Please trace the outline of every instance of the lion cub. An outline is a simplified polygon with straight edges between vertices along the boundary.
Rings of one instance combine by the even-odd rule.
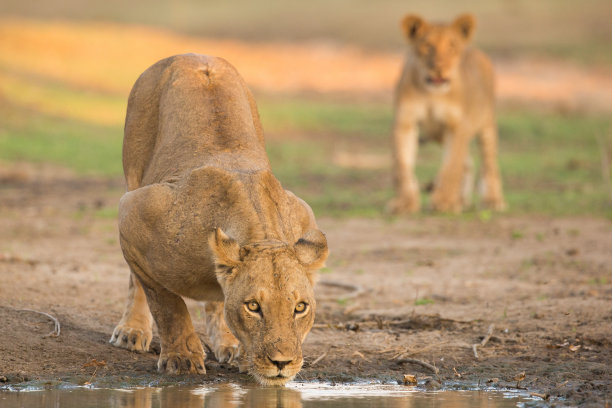
[[[409,44],[405,65],[395,93],[394,152],[394,173],[396,196],[388,205],[393,213],[412,213],[420,211],[419,185],[414,173],[420,131],[422,139],[432,139],[443,144],[444,150],[442,166],[436,179],[432,199],[433,210],[457,213],[467,204],[472,193],[473,179],[471,175],[472,166],[469,151],[469,145],[472,138],[478,134],[482,155],[482,175],[481,188],[482,204],[495,210],[501,210],[505,208],[497,159],[497,131],[495,110],[494,73],[490,60],[480,51],[469,46],[475,28],[475,18],[470,15],[459,16],[451,24],[432,24],[415,15],[406,15],[401,25]]]

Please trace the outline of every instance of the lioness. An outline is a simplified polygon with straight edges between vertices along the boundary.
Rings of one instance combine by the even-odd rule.
[[[205,374],[203,347],[194,329],[182,296],[205,301],[207,330],[215,356],[221,361],[235,359],[242,349],[248,370],[262,384],[281,385],[295,377],[303,362],[301,345],[312,326],[315,314],[313,284],[315,271],[323,265],[328,253],[326,238],[318,229],[310,206],[283,187],[271,172],[264,146],[264,137],[255,102],[243,80],[232,65],[220,58],[189,54],[165,58],[147,69],[136,82],[129,96],[123,146],[123,163],[128,192],[120,199],[119,224],[121,248],[131,271],[127,307],[110,340],[113,345],[141,352],[148,349],[152,335],[152,316],[158,326],[161,342],[158,372]]]
[[[437,177],[432,198],[432,205],[435,210],[447,212],[460,212],[472,194],[473,179],[471,175],[472,166],[469,154],[469,144],[474,135],[479,135],[482,155],[482,173],[481,192],[483,204],[495,210],[502,210],[505,206],[497,160],[497,131],[495,111],[494,72],[490,60],[480,51],[469,46],[475,28],[475,19],[470,15],[459,16],[450,24],[432,24],[415,15],[406,15],[401,25],[409,44],[404,67],[395,94],[395,117],[393,133],[394,149],[394,176],[396,196],[390,203],[390,210],[395,213],[412,213],[420,210],[419,185],[414,173],[420,130],[422,139],[434,139],[444,145],[443,163]]]

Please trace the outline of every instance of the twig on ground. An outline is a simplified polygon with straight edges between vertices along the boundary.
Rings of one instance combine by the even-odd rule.
[[[99,367],[106,367],[107,363],[103,360],[99,361],[93,358],[90,362],[86,363],[81,367],[83,368],[90,367],[94,366],[94,371],[92,375],[89,380],[89,381],[85,382],[84,385],[90,385],[96,374]]]
[[[327,352],[325,352],[317,358],[311,363],[310,362],[309,367],[312,367],[318,363],[322,360],[327,356]]]
[[[52,337],[59,337],[61,330],[60,324],[57,318],[47,313],[30,309],[15,309],[15,310],[35,313],[43,315],[51,319],[54,323],[54,330],[48,334],[43,336],[43,338]]]
[[[486,336],[485,336],[480,344],[481,347],[484,347],[488,342],[492,336],[494,329],[495,325],[491,324],[488,329]]]
[[[483,347],[487,344],[491,337],[493,333],[494,329],[494,324],[491,324],[488,328],[487,333],[481,342],[472,344],[472,348],[474,355],[476,359],[480,359],[479,358],[477,350],[478,347]]]
[[[457,371],[455,367],[453,367],[453,370],[455,377],[460,378],[463,376]]]
[[[440,347],[451,342],[449,341],[441,341],[443,342],[433,343],[419,349],[411,350],[407,348],[397,351],[395,355],[390,359],[396,360],[404,358],[408,356],[414,355],[421,354],[433,348]]]
[[[530,396],[538,397],[543,399],[544,400],[548,400],[550,396],[549,394],[545,394],[533,392],[529,394],[531,395]]]
[[[433,365],[421,360],[416,359],[412,358],[404,358],[397,361],[398,364],[409,363],[416,364],[426,368],[430,370],[435,374],[439,374],[439,369]]]
[[[350,291],[350,293],[339,296],[338,295],[326,296],[322,296],[318,297],[318,300],[333,300],[335,301],[339,298],[345,299],[349,299],[357,297],[364,293],[365,293],[365,289],[358,285],[333,281],[323,280],[318,282],[319,285],[343,289]]]

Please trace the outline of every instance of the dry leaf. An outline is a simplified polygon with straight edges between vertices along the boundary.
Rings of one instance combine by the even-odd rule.
[[[578,351],[581,347],[581,345],[571,345],[570,347],[569,345],[569,350],[573,352],[574,352]]]
[[[96,359],[92,359],[90,362],[86,363],[82,366],[82,368],[91,367],[105,367],[107,364],[104,360],[98,361]]]
[[[406,374],[405,376],[404,374],[403,381],[404,385],[417,385],[417,379],[416,375],[412,375]]]

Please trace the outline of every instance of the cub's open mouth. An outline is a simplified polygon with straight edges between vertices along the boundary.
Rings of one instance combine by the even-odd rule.
[[[444,85],[448,83],[449,83],[449,79],[445,78],[441,76],[427,76],[426,78],[426,82],[431,85],[437,86]]]

